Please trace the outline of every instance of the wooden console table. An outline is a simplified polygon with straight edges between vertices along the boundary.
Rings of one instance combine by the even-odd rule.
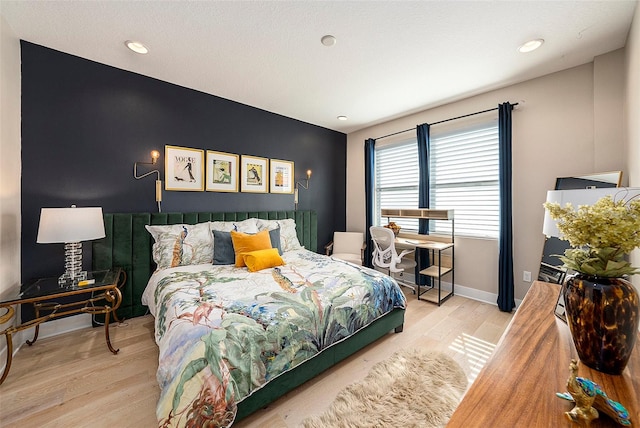
[[[498,344],[492,356],[481,371],[450,420],[447,427],[574,427],[563,414],[573,408],[573,403],[556,397],[554,393],[566,391],[566,381],[569,376],[569,365],[572,358],[578,359],[568,326],[553,314],[559,290],[559,285],[535,281]],[[629,412],[633,426],[640,426],[640,335],[633,354],[624,372],[617,376],[604,374],[579,363],[578,376],[589,378],[600,385],[610,398],[623,404]],[[593,421],[591,427],[621,427],[601,412],[600,418]]]

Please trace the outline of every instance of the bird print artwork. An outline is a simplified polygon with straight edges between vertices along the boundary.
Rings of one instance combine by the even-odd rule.
[[[247,177],[247,183],[254,185],[261,185],[262,183],[262,169],[260,165],[248,164]]]
[[[598,384],[589,379],[576,376],[578,368],[576,359],[572,359],[570,366],[570,375],[567,381],[567,386],[568,392],[560,393],[556,393],[557,396],[566,400],[575,402],[575,407],[570,411],[565,413],[567,419],[581,426],[589,427],[592,420],[599,417],[598,410],[606,414],[619,424],[623,426],[631,426],[630,416],[626,408],[619,403],[610,399]]]
[[[181,265],[183,254],[184,242],[188,234],[188,229],[183,225],[183,230],[178,236],[174,244],[172,258],[171,267],[176,267]]]
[[[293,284],[288,278],[284,276],[279,268],[274,267],[272,271],[272,276],[278,285],[285,291],[292,293],[296,293],[297,291],[293,286]]]

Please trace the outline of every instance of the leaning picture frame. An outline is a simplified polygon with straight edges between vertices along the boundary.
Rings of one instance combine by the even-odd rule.
[[[567,323],[566,313],[565,309],[564,286],[565,285],[560,285],[559,289],[559,293],[554,312],[555,315],[564,322]]]
[[[165,190],[170,191],[204,191],[204,150],[166,145],[165,150]]]
[[[206,190],[218,192],[238,192],[239,186],[238,178],[239,174],[239,155],[235,154],[207,150],[206,155]]]
[[[267,193],[268,191],[269,170],[268,159],[264,158],[246,155],[242,155],[240,172],[241,192],[258,193]]]
[[[270,159],[270,165],[269,169],[270,173],[270,193],[287,194],[294,194],[294,163],[295,162],[275,159]]]

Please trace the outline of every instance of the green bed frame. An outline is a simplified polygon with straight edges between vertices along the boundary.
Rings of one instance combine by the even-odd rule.
[[[295,220],[298,239],[305,248],[317,253],[317,214],[313,211],[265,211],[261,212],[208,212],[186,213],[126,213],[104,214],[106,237],[92,243],[92,270],[103,270],[118,266],[126,272],[126,281],[122,288],[123,301],[117,312],[120,319],[141,316],[148,313],[148,308],[141,303],[141,297],[149,278],[156,268],[152,258],[152,238],[145,228],[146,225],[194,224],[210,221],[239,221],[254,217],[273,220],[291,218]],[[392,331],[401,332],[404,320],[404,309],[395,309],[349,338],[324,350],[316,356],[274,379],[238,404],[237,421],[270,403],[330,367]]]

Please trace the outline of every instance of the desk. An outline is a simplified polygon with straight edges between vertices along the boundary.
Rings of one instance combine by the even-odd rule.
[[[428,289],[421,293],[420,279],[416,282],[417,288],[417,298],[421,301],[421,295],[428,295],[425,299],[439,305],[454,294],[454,278],[453,274],[454,258],[454,210],[450,209],[438,209],[420,208],[416,209],[398,208],[385,208],[381,210],[381,216],[388,219],[395,218],[407,218],[423,220],[432,221],[445,221],[449,222],[450,228],[450,243],[444,243],[418,239],[417,240],[400,238],[401,241],[395,240],[399,246],[405,244],[417,249],[423,249],[428,250],[432,261],[431,266],[425,269],[420,269],[420,257],[416,258],[419,273],[430,277],[438,281],[437,294],[437,298],[434,296],[436,288],[432,285],[425,287]],[[441,282],[442,276],[451,273],[451,291],[442,298]],[[442,252],[446,250],[450,250],[451,256],[451,267],[442,267]],[[437,253],[437,265],[436,262],[436,251]]]
[[[416,239],[396,237],[395,244],[398,248],[406,248],[423,249],[429,251],[431,261],[431,265],[425,269],[421,269],[420,262],[420,257],[416,257],[417,267],[420,274],[428,276],[437,282],[437,289],[434,285],[428,286],[421,286],[418,279],[416,282],[417,299],[422,301],[421,296],[426,295],[423,299],[437,304],[439,306],[454,294],[455,279],[454,274],[454,246],[453,242],[440,242],[421,239]],[[442,286],[441,288],[442,277],[447,274],[451,274],[451,290],[442,297]],[[442,266],[442,252],[450,249],[451,257],[451,266]],[[427,290],[421,291],[421,287],[426,287]]]
[[[118,353],[119,349],[114,349],[109,339],[109,316],[113,311],[116,320],[115,311],[120,305],[122,301],[122,295],[119,288],[126,280],[124,272],[118,267],[111,270],[88,272],[87,279],[96,281],[92,284],[81,286],[72,284],[59,286],[57,278],[43,278],[25,284],[21,289],[20,295],[14,299],[0,302],[0,309],[6,309],[6,313],[0,316],[0,325],[12,319],[15,312],[13,306],[30,303],[34,305],[36,318],[16,326],[11,326],[0,332],[5,337],[7,344],[7,355],[6,364],[0,380],[1,385],[6,378],[12,363],[13,346],[12,335],[22,330],[35,327],[34,338],[25,342],[30,346],[34,344],[38,337],[39,325],[43,322],[63,316],[80,313],[105,314],[105,337],[108,348],[114,354]],[[50,301],[73,295],[88,295],[84,299],[76,302],[61,304]],[[99,301],[106,301],[105,305],[94,305]]]
[[[565,419],[564,413],[573,409],[573,403],[557,398],[554,393],[566,391],[566,381],[569,376],[569,365],[572,358],[578,359],[568,326],[552,314],[559,292],[559,285],[536,281],[532,285],[492,355],[452,416],[447,427],[576,427]],[[640,426],[640,340],[636,346],[627,367],[622,374],[617,376],[604,374],[579,363],[578,376],[589,378],[600,385],[610,398],[623,404],[630,414],[633,426]],[[621,426],[605,415],[591,423],[592,428]]]

